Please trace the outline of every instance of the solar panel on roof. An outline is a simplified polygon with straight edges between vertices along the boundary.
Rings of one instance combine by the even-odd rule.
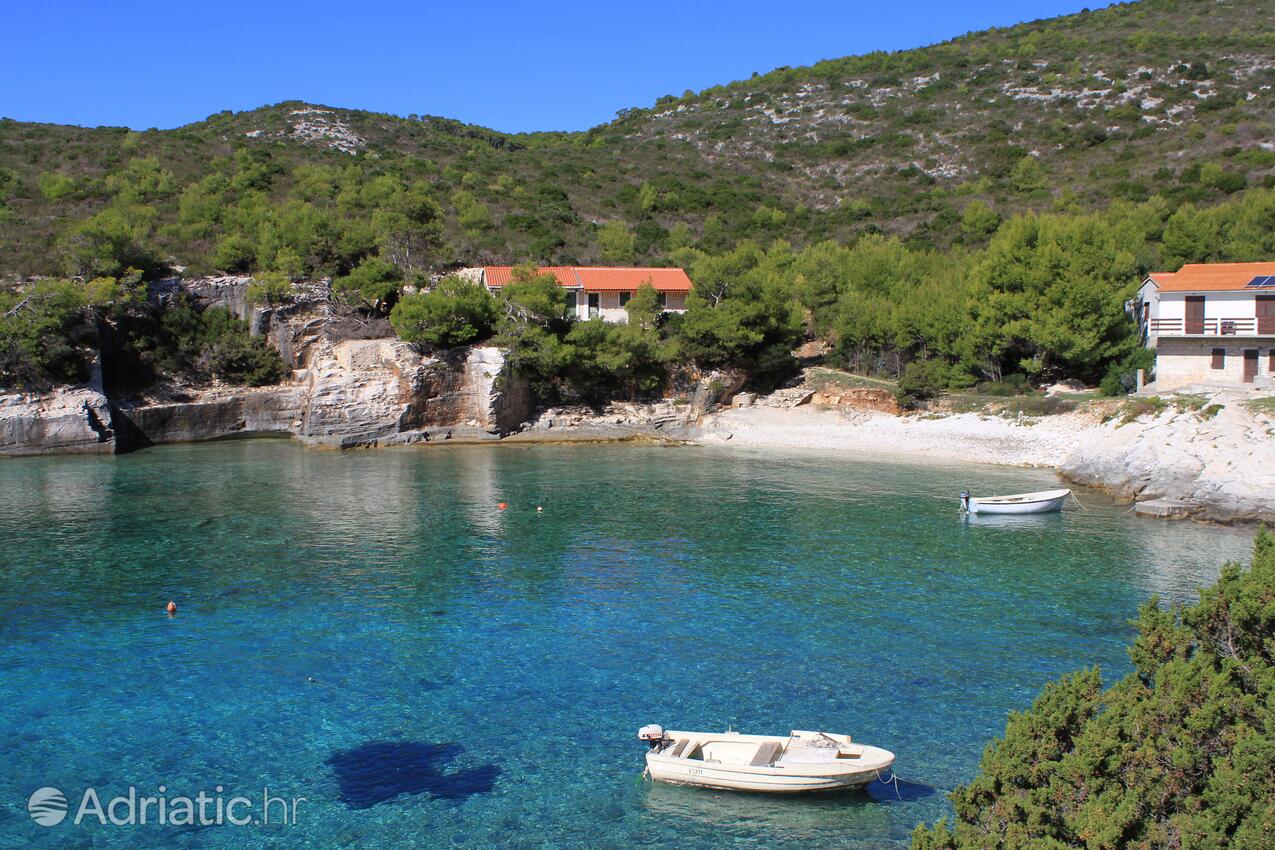
[[[1259,276],[1252,279],[1247,285],[1247,287],[1264,287],[1275,286],[1275,276]]]

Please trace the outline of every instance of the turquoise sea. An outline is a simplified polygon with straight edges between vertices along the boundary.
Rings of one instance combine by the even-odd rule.
[[[1143,520],[1091,493],[1060,517],[962,519],[957,492],[1039,489],[1057,480],[1048,472],[979,466],[919,465],[843,455],[621,445],[441,447],[346,453],[307,450],[287,441],[257,440],[154,449],[122,457],[25,459],[0,462],[0,846],[48,848],[226,847],[807,848],[905,846],[914,824],[950,813],[944,792],[973,776],[984,744],[1050,679],[1091,664],[1123,676],[1135,607],[1151,596],[1189,601],[1227,559],[1247,559],[1252,531]],[[654,722],[675,728],[784,733],[793,728],[840,730],[896,752],[899,783],[826,799],[778,799],[655,786],[643,780],[638,726]],[[294,823],[186,824],[104,825],[91,816],[71,822],[90,787],[102,803],[134,794],[246,796],[259,819],[262,790],[297,803]],[[63,823],[41,827],[28,814],[28,796],[45,785],[63,791],[71,809]]]

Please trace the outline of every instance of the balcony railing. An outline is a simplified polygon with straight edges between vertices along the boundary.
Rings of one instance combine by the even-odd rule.
[[[1182,319],[1151,319],[1148,324],[1149,333],[1154,336],[1275,336],[1275,319],[1264,319],[1260,321],[1256,318],[1211,318],[1189,321]]]

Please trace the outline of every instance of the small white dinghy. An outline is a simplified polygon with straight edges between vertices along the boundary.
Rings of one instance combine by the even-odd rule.
[[[1030,514],[1060,511],[1066,498],[1071,494],[1070,488],[994,497],[973,497],[966,491],[961,493],[961,509],[971,514]]]
[[[860,787],[878,778],[894,764],[895,754],[879,748],[853,743],[849,735],[795,730],[788,736],[747,735],[734,732],[716,733],[665,731],[659,725],[648,725],[639,730],[639,738],[648,742],[650,748],[646,754],[647,772],[654,781],[719,789],[774,793],[790,793],[845,790]]]

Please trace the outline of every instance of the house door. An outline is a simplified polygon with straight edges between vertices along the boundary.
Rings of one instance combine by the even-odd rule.
[[[1185,300],[1185,334],[1204,334],[1204,326],[1205,296],[1187,296]]]
[[[1256,295],[1256,316],[1257,334],[1275,334],[1275,295]]]
[[[1257,374],[1258,370],[1259,351],[1256,349],[1248,349],[1243,352],[1243,383],[1253,383]]]
[[[599,315],[600,309],[600,293],[588,293],[588,318],[595,318]]]

